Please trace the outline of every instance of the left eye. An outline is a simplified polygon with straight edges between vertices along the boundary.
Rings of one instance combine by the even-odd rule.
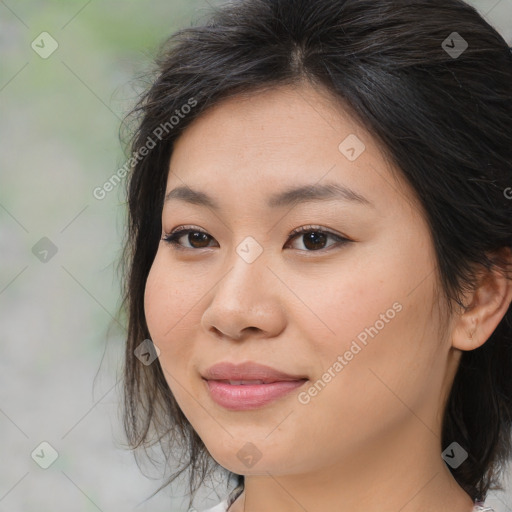
[[[293,240],[295,238],[302,240],[302,244],[308,252],[326,249],[327,248],[336,245],[344,244],[350,241],[349,239],[322,229],[313,227],[303,227],[305,228],[300,228],[292,233],[289,240]],[[325,247],[326,242],[330,238],[336,241]],[[304,250],[301,247],[300,250]]]
[[[324,250],[335,245],[343,245],[351,240],[337,234],[315,227],[302,227],[292,232],[288,240],[285,245],[285,249],[294,239],[302,240],[302,246],[305,248],[297,248],[300,250],[310,252]],[[199,249],[213,247],[209,243],[216,240],[204,231],[198,229],[184,228],[163,236],[163,240],[180,250]],[[189,245],[187,246],[180,242],[181,239],[185,239]],[[334,242],[326,246],[326,244],[330,237]]]

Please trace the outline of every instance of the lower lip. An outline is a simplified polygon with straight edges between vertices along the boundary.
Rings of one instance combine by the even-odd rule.
[[[266,384],[240,385],[232,385],[228,383],[212,380],[205,380],[211,397],[217,404],[227,409],[234,410],[248,410],[262,407],[286,395],[292,391],[302,386],[307,380],[291,381],[283,381]]]

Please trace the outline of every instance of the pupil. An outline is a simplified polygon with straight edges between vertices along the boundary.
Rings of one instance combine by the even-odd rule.
[[[193,232],[189,233],[189,242],[192,246],[196,247],[198,246],[193,244],[197,243],[199,247],[206,247],[208,244],[208,237],[209,236],[204,233],[198,232]]]
[[[326,234],[318,232],[311,232],[303,236],[305,237],[304,244],[308,249],[318,249],[325,244],[326,238]],[[313,245],[309,245],[311,242]]]

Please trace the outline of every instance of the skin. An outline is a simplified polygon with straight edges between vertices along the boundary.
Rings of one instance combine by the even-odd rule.
[[[181,226],[191,226],[210,235],[208,247],[181,236],[182,251],[162,239],[147,281],[144,306],[150,334],[160,351],[160,362],[176,401],[216,461],[234,473],[246,475],[245,491],[231,507],[229,512],[294,511],[409,512],[424,511],[471,512],[473,501],[455,482],[441,456],[441,420],[445,402],[462,350],[472,350],[486,341],[512,301],[512,286],[498,276],[483,276],[482,291],[467,296],[468,312],[447,318],[437,311],[441,303],[432,239],[423,212],[408,185],[391,168],[375,140],[343,108],[323,92],[303,84],[297,88],[281,87],[244,97],[228,98],[196,119],[176,142],[170,165],[166,192],[183,185],[206,192],[221,204],[220,211],[174,198],[164,203],[162,214],[162,236]],[[307,375],[313,385],[366,328],[372,326],[397,302],[401,308],[309,403],[300,403],[298,390],[263,407],[249,411],[230,411],[214,403],[200,374],[213,363],[255,361],[289,373]],[[372,206],[338,199],[309,202],[272,209],[265,204],[269,195],[296,185],[323,183],[328,181],[349,187],[369,200]],[[327,238],[322,249],[312,250],[302,234],[290,239],[292,229],[313,224],[352,240],[338,245],[335,238]],[[355,134],[367,147],[355,161],[348,160],[337,147],[350,134]],[[246,236],[252,236],[264,250],[256,260],[248,264],[235,250]],[[255,446],[262,457],[250,468],[236,455],[247,442]]]

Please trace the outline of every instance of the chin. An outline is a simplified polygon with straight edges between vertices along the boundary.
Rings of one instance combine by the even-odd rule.
[[[252,475],[268,475],[268,473],[275,475],[294,473],[293,464],[289,457],[290,450],[284,450],[276,451],[275,448],[264,448],[260,443],[259,448],[256,444],[249,442],[234,442],[233,451],[227,452],[224,446],[222,451],[214,450],[210,452],[212,456],[221,466],[235,474]]]

